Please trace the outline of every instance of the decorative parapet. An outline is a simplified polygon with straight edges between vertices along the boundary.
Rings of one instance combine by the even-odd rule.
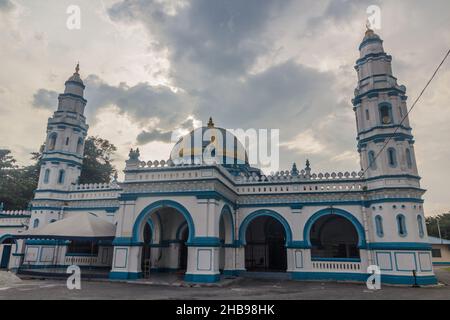
[[[22,216],[26,218],[27,217],[31,216],[31,211],[27,210],[0,210],[0,216],[6,216],[17,217]]]
[[[144,162],[146,161],[140,161],[132,168],[128,167],[125,171],[131,172],[135,171],[140,172],[148,172],[153,170],[158,171],[162,169],[169,171],[174,168],[181,169],[199,169],[203,167],[208,167],[215,166],[224,175],[233,180],[236,184],[261,183],[284,183],[291,182],[314,181],[320,182],[329,181],[346,181],[351,180],[359,183],[364,177],[363,172],[343,172],[321,173],[311,173],[309,162],[304,170],[299,171],[294,164],[292,171],[287,170],[278,172],[268,175],[259,175],[255,173],[251,175],[247,175],[243,173],[239,176],[235,176],[231,174],[222,166],[215,164],[208,165],[203,163],[175,164],[170,160],[159,160]]]
[[[69,190],[70,191],[100,191],[115,190],[120,189],[120,187],[116,181],[114,181],[110,183],[98,183],[84,184],[80,184],[72,185]]]
[[[255,174],[251,176],[245,176],[243,175],[236,177],[236,183],[280,183],[302,181],[328,181],[351,180],[362,180],[364,176],[362,172],[357,173],[355,172],[321,173],[316,174],[316,173],[311,174],[304,170],[301,170],[300,172],[292,174],[292,172],[285,170],[287,171],[280,171],[267,176],[263,175],[259,176]]]

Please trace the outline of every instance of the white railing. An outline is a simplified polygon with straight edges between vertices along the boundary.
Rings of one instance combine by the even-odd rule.
[[[65,264],[68,265],[84,265],[82,266],[96,265],[98,261],[98,257],[96,256],[66,256],[65,259]]]
[[[313,261],[312,264],[313,269],[323,271],[344,272],[360,272],[361,268],[361,263],[359,262],[336,261]]]

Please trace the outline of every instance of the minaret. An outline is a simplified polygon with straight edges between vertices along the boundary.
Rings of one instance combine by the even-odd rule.
[[[54,190],[63,191],[68,190],[71,185],[77,183],[81,172],[84,150],[84,142],[87,134],[88,126],[84,115],[84,110],[87,102],[83,96],[85,87],[79,73],[79,64],[77,64],[75,72],[65,83],[65,91],[57,97],[59,101],[57,110],[52,117],[48,120],[46,141],[41,164],[41,168],[38,186],[38,190]]]
[[[362,169],[365,173],[365,178],[398,177],[417,177],[418,173],[416,164],[412,131],[407,114],[407,104],[406,87],[398,84],[391,67],[392,57],[385,52],[382,39],[369,28],[359,48],[360,56],[355,65],[358,76],[358,83],[353,101],[354,109],[356,115],[358,148]],[[383,146],[389,140],[386,146],[382,151]]]

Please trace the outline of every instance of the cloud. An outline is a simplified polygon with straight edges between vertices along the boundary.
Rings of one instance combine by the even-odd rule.
[[[14,5],[10,0],[0,0],[0,11],[4,12],[8,12],[14,9],[15,6]]]
[[[33,96],[33,98],[32,105],[37,108],[47,109],[51,110],[55,110],[58,103],[58,94],[57,92],[45,89],[39,89]]]
[[[152,86],[147,83],[139,83],[133,86],[129,86],[125,83],[121,83],[116,86],[109,84],[96,75],[90,75],[85,81],[86,89],[85,96],[88,101],[87,113],[93,116],[101,109],[111,106],[116,106],[119,113],[128,115],[136,122],[143,126],[147,126],[150,122],[165,130],[171,129],[183,121],[187,118],[192,108],[192,99],[181,91],[175,92],[168,87],[164,86]]]
[[[142,131],[137,137],[137,144],[140,145],[144,145],[148,143],[157,141],[162,142],[168,143],[172,142],[172,131],[164,131],[157,129],[155,129],[151,131]]]

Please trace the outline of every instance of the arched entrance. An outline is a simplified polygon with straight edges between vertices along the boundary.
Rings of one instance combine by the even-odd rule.
[[[150,273],[151,263],[151,250],[152,236],[152,232],[151,221],[150,221],[145,224],[145,225],[143,233],[143,246],[142,250],[141,269],[143,273],[144,277],[148,277]]]
[[[349,259],[360,258],[359,247],[358,249],[359,237],[358,232],[352,222],[343,216],[330,214],[322,216],[315,221],[312,225],[309,232],[309,237],[311,244],[311,258],[334,258]]]
[[[8,267],[11,255],[12,248],[15,243],[16,245],[16,241],[10,236],[3,236],[5,237],[0,237],[0,253],[1,251],[0,260],[0,269],[7,269]]]
[[[148,270],[147,276],[152,272],[181,271],[184,275],[187,265],[187,250],[186,243],[193,237],[194,233],[192,219],[188,211],[182,206],[175,202],[169,200],[156,202],[144,209],[138,217],[133,228],[133,237],[135,241],[143,243],[140,260],[142,271]]]
[[[233,216],[230,207],[225,204],[221,211],[219,222],[219,237],[220,241],[219,260],[219,270],[222,274],[225,269],[235,266],[233,262],[227,261],[227,247],[233,245],[234,241],[234,227]],[[228,256],[228,259],[230,259],[230,256]]]
[[[245,236],[246,241],[245,250],[245,266],[247,271],[272,272],[284,272],[287,268],[286,245],[286,240],[287,238],[284,226],[276,219],[270,216],[260,216],[255,218],[248,224]]]

